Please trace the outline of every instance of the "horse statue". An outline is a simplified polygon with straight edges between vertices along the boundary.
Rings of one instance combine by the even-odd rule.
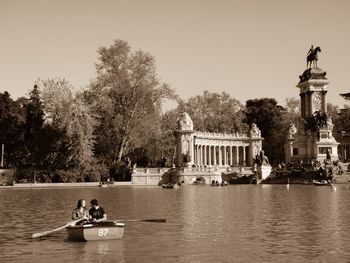
[[[313,63],[315,68],[317,68],[317,63],[318,57],[317,53],[320,52],[321,52],[321,48],[319,46],[314,49],[313,50],[313,46],[312,46],[307,56],[307,68],[311,68],[312,63]],[[310,67],[309,65],[310,63]]]

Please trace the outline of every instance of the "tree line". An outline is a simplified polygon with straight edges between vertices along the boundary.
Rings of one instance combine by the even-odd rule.
[[[96,76],[83,90],[75,90],[68,80],[59,78],[46,80],[38,79],[27,97],[23,97],[13,100],[7,91],[0,94],[0,143],[4,149],[4,156],[2,166],[16,168],[16,175],[18,180],[24,179],[29,181],[50,182],[97,181],[109,178],[116,180],[130,180],[129,166],[135,162],[138,166],[171,166],[175,161],[175,138],[173,134],[177,127],[177,119],[180,113],[186,111],[192,118],[195,130],[226,133],[247,132],[251,123],[256,123],[262,132],[264,152],[274,164],[284,160],[284,143],[291,122],[302,130],[303,121],[300,117],[299,99],[287,98],[284,106],[279,105],[274,98],[247,99],[245,105],[225,92],[219,93],[205,91],[201,94],[186,100],[181,99],[169,85],[161,81],[156,72],[155,57],[140,50],[132,51],[128,43],[122,40],[115,40],[111,47],[101,47],[98,51],[98,63],[96,63]],[[337,114],[338,108],[329,104],[328,111],[339,130],[350,130],[347,113]],[[176,101],[177,107],[164,113],[162,105],[170,100]]]

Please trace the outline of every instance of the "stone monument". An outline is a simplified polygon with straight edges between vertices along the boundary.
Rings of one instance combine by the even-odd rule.
[[[193,129],[193,124],[192,120],[187,112],[183,112],[179,117],[178,122],[178,126],[177,141],[178,139],[177,148],[177,164],[181,166],[189,167],[193,165],[193,161],[194,151],[193,147],[194,141],[193,135],[195,132]]]
[[[304,121],[304,129],[298,133],[294,124],[291,124],[285,146],[285,159],[287,162],[292,161],[301,161],[314,160],[323,161],[329,159],[329,161],[338,159],[338,155],[337,148],[338,144],[332,134],[333,126],[331,119],[327,117],[327,107],[326,102],[327,86],[329,82],[326,77],[326,72],[320,68],[317,67],[317,53],[322,50],[318,47],[313,49],[312,45],[307,57],[307,68],[299,78],[300,80],[297,86],[300,90],[301,110],[301,116]]]

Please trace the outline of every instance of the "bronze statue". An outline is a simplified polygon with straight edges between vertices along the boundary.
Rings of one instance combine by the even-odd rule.
[[[317,63],[318,57],[317,53],[320,52],[321,52],[321,48],[319,46],[314,49],[312,44],[311,47],[307,54],[307,68],[311,68],[312,64],[314,65],[314,68],[317,68]],[[309,65],[310,63],[310,67]]]

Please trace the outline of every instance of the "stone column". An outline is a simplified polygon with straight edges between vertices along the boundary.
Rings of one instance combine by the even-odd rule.
[[[213,146],[209,145],[209,151],[208,155],[209,161],[208,163],[210,163],[207,165],[212,166],[211,150],[211,147]]]
[[[305,106],[305,118],[308,118],[310,115],[310,96],[309,92],[306,92],[305,95],[305,100],[304,98]]]
[[[213,165],[216,166],[217,162],[216,147],[214,144],[213,149],[214,161]]]
[[[240,163],[240,161],[239,158],[240,160],[239,155],[239,146],[236,146],[236,165],[239,165]]]
[[[234,165],[233,164],[233,157],[232,156],[233,152],[233,148],[234,147],[230,146],[229,147],[230,151],[229,149],[230,155],[230,166]]]
[[[241,147],[243,148],[243,167],[246,163],[246,148],[245,150],[246,146]]]
[[[207,165],[207,145],[204,145],[204,165]]]
[[[222,166],[222,152],[221,145],[219,145],[219,167]]]
[[[229,148],[230,150],[229,146],[226,145],[225,148],[225,156],[226,156],[225,160],[225,164],[226,166],[229,165],[230,160],[229,157]]]
[[[227,150],[225,144],[223,147],[223,165],[226,166],[227,164]]]
[[[326,99],[326,95],[327,91],[323,91],[322,94],[322,103],[321,108],[322,112],[327,113]]]
[[[301,117],[304,118],[305,118],[305,93],[301,93],[300,95],[301,101],[301,106],[300,104],[301,110]]]
[[[192,160],[195,165],[196,163],[196,145],[194,145],[194,151],[193,160]]]
[[[313,93],[311,90],[309,93],[309,102],[310,106],[309,107],[310,111],[309,116],[310,116],[312,115],[314,111],[313,98]]]

